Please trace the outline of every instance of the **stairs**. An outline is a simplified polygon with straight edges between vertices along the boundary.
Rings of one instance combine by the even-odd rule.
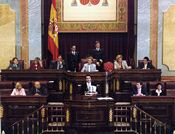
[[[128,102],[119,102],[115,104],[114,113],[114,125],[115,129],[114,132],[118,134],[136,134],[136,132],[132,129],[131,116],[130,117],[131,113],[130,106],[131,104]]]
[[[64,133],[65,120],[64,105],[63,103],[48,103],[46,119],[47,123],[46,131],[45,129],[42,133],[43,134],[56,134],[60,133],[58,134]]]

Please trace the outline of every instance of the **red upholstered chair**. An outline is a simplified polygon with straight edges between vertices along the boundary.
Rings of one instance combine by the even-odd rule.
[[[104,71],[107,72],[112,72],[114,68],[114,64],[113,63],[108,61],[109,62],[105,62],[104,65]]]

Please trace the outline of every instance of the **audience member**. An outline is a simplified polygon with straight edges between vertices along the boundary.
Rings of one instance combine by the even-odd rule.
[[[22,86],[20,82],[17,82],[14,89],[13,90],[11,94],[11,96],[26,96],[25,90]]]
[[[123,56],[122,55],[118,55],[117,54],[116,59],[114,62],[114,69],[131,69],[131,66],[128,66],[127,62],[124,60],[123,61]]]

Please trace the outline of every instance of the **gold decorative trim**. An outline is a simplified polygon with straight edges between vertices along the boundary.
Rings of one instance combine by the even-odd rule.
[[[113,109],[111,107],[109,110],[109,121],[110,123],[113,122]]]
[[[128,0],[117,0],[117,19],[116,21],[106,22],[80,22],[64,22],[62,19],[63,14],[62,13],[64,8],[63,5],[64,0],[59,0],[58,3],[57,9],[58,19],[58,28],[59,32],[126,32],[128,31],[127,26],[128,28]]]
[[[68,108],[66,110],[66,122],[69,123],[70,121],[70,112]]]
[[[158,0],[151,0],[151,13],[150,17],[151,15],[150,22],[150,57],[154,66],[157,67],[158,62],[157,64],[158,47]]]
[[[24,68],[28,68],[29,64],[29,49],[28,34],[28,0],[20,0],[20,25],[21,41],[21,59],[23,59],[25,64],[24,63]]]

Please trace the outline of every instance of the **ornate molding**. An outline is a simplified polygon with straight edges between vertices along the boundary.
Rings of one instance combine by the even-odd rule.
[[[106,21],[98,22],[90,22],[92,21],[86,22],[68,22],[64,22],[62,16],[63,18],[64,13],[63,12],[63,8],[64,10],[63,4],[64,0],[59,0],[57,6],[58,22],[58,26],[59,32],[127,32],[128,22],[128,0],[117,0],[117,3],[116,8],[117,6],[116,12],[117,12],[116,16],[117,20],[115,21],[104,22]],[[75,6],[77,2],[73,0],[73,3]],[[105,0],[104,2],[106,2]]]

